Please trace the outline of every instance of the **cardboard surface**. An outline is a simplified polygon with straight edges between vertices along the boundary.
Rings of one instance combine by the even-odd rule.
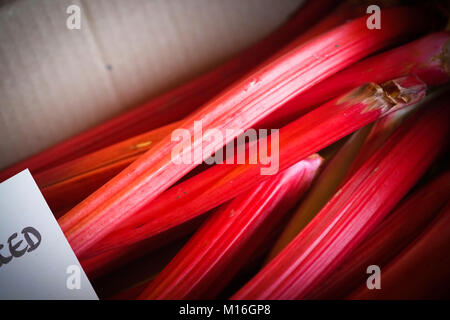
[[[109,118],[133,106],[217,65],[242,49],[252,44],[281,24],[304,1],[295,0],[109,0],[0,0],[0,169],[22,159]],[[71,3],[81,7],[81,30],[69,30],[66,26],[67,15],[66,10]]]

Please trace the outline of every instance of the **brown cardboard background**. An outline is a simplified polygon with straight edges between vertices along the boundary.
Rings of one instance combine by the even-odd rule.
[[[299,0],[63,0],[0,0],[0,168],[4,167],[113,116],[210,68],[258,40],[282,23],[303,1]],[[66,28],[66,8],[71,4],[78,4],[82,10],[82,30],[70,30]]]

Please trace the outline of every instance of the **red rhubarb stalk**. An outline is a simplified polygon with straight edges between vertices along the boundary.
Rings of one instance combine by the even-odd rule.
[[[164,232],[160,233],[156,236],[140,242],[114,250],[110,250],[86,259],[80,259],[80,262],[89,278],[97,278],[120,268],[129,263],[161,249],[183,240],[192,235],[202,224],[209,215],[208,213],[197,217],[174,227]]]
[[[348,89],[369,81],[383,81],[395,78],[409,72],[423,75],[429,85],[435,85],[447,80],[448,51],[447,47],[450,33],[442,32],[431,35],[407,45],[376,56],[353,66],[325,81],[319,86],[315,86],[310,90],[278,110],[271,116],[260,122],[259,127],[277,127],[295,118],[320,102],[324,102],[324,97],[334,97]],[[47,196],[49,203],[53,202],[52,198],[65,200],[56,194],[71,194],[71,187],[75,188],[74,194],[82,190],[82,195],[75,197],[71,204],[75,204],[91,193],[135,159],[131,157],[129,160],[118,163],[117,167],[108,167],[103,170],[93,172],[87,177],[80,177],[81,181],[89,185],[85,188],[84,183],[61,183],[43,191]],[[48,183],[46,175],[50,174],[55,180],[65,180],[65,172],[61,172],[61,169],[50,169],[41,174],[37,175],[38,183],[42,177],[43,181],[42,186],[53,184],[52,180]],[[332,27],[326,18],[320,23],[301,36],[305,39],[311,37],[310,33],[317,34],[316,28]],[[344,17],[342,10],[330,15],[331,22],[339,19],[335,17]],[[361,155],[365,155],[365,159],[374,152],[365,150]],[[351,172],[362,164],[364,159],[358,159],[358,165]],[[75,165],[77,160],[69,164],[68,169]],[[87,168],[83,161],[77,166]],[[420,52],[411,56],[409,52]],[[369,67],[369,65],[377,65],[377,68]],[[96,179],[95,174],[99,174],[99,180]],[[341,9],[349,7],[347,5],[343,5]],[[94,179],[98,183],[91,183]],[[152,130],[146,134],[152,134]],[[55,204],[55,208],[61,207]],[[72,205],[64,205],[70,208]],[[90,155],[85,157],[90,159]],[[90,163],[95,163],[91,160]]]
[[[362,86],[314,110],[303,117],[280,129],[279,134],[279,150],[271,151],[271,144],[267,143],[269,150],[268,154],[279,154],[279,170],[283,170],[316,151],[320,150],[343,137],[387,114],[392,111],[402,108],[421,99],[425,93],[425,85],[415,77],[406,77],[385,84],[381,87],[373,83]],[[240,193],[269,177],[261,175],[262,164],[247,164],[217,165],[173,187],[139,211],[134,216],[123,222],[122,226],[97,243],[86,255],[95,255],[101,252],[116,248],[148,238],[197,216],[234,197]],[[317,166],[317,156],[306,160],[305,166]],[[271,137],[267,137],[267,142],[271,142]]]
[[[216,296],[245,264],[252,261],[253,255],[257,248],[263,244],[271,230],[275,228],[289,210],[298,200],[301,195],[309,186],[314,176],[314,171],[308,172],[302,163],[298,163],[257,186],[256,188],[239,196],[213,213],[211,217],[194,235],[163,271],[153,280],[144,292],[140,295],[140,299],[210,299]]]
[[[136,159],[142,153],[154,145],[156,140],[150,145],[131,150],[128,149],[129,145],[140,145],[157,134],[158,141],[161,137],[159,129],[155,129],[118,143],[110,147],[106,147],[92,153],[39,173],[35,175],[35,179],[40,187],[47,201],[54,212],[71,208],[102,185]],[[298,39],[295,43],[305,42],[320,34],[325,32],[353,17],[364,15],[365,6],[356,5],[351,1],[346,1],[336,10],[331,13],[318,23],[313,26]],[[311,5],[307,5],[304,9],[309,11],[318,10]],[[288,50],[290,46],[287,46],[276,55],[280,55]],[[292,19],[292,23],[296,24],[296,19]]]
[[[448,94],[448,89],[444,88],[436,91],[425,98],[424,100],[417,104],[392,113],[387,116],[382,118],[375,122],[371,131],[367,139],[347,173],[344,182],[346,182],[385,142],[405,120],[415,112],[421,108],[434,103],[439,103],[439,99],[446,94]]]
[[[372,126],[368,125],[353,134],[337,152],[326,164],[324,169],[319,175],[316,181],[315,181],[300,205],[286,225],[272,249],[266,260],[269,261],[274,257],[300,232],[328,201],[333,195],[340,185],[354,158],[355,158],[369,133]]]
[[[109,298],[107,299],[110,300],[136,300],[138,297],[145,289],[148,285],[148,282],[143,282],[129,288],[121,292],[116,294]]]
[[[217,165],[212,168],[189,179],[170,189],[159,197],[146,208],[146,212],[139,212],[137,217],[103,239],[83,257],[88,257],[107,254],[114,260],[114,254],[127,251],[124,246],[135,244],[143,240],[157,246],[165,245],[168,237],[159,234],[173,234],[172,229],[176,228],[229,200],[255,187],[272,176],[260,175],[256,165]],[[305,172],[305,176],[313,176],[323,162],[319,155],[312,155],[299,163]],[[101,268],[103,263],[98,263],[95,268]]]
[[[374,123],[373,127],[370,133],[360,151],[351,165],[342,182],[346,182],[385,142],[395,131],[407,117],[409,115],[414,111],[415,111],[417,106],[411,106],[414,108],[408,108],[400,110],[380,119]]]
[[[34,178],[49,205],[54,212],[64,209],[70,209],[109,180],[134,161],[141,155],[151,148],[163,138],[172,132],[180,123],[177,122],[137,136],[103,149],[97,151],[90,154],[63,164],[35,175]]]
[[[324,99],[323,97],[333,97],[354,85],[359,85],[365,82],[376,80],[382,81],[394,78],[409,71],[424,76],[428,85],[436,85],[448,79],[448,45],[450,38],[450,34],[446,32],[440,32],[423,38],[409,44],[368,59],[351,67],[324,81],[321,85],[315,86],[304,94],[290,102],[258,125],[262,127],[278,127],[282,124],[290,121],[298,115],[303,113]],[[35,176],[39,185],[44,187],[43,192],[52,209],[70,208],[83,199],[124,168],[137,157],[119,162],[115,165],[106,167],[102,170],[96,170],[69,181],[63,182],[67,175],[66,169],[51,169]],[[395,113],[389,117],[383,118],[375,126],[367,144],[363,148],[347,176],[351,176],[364,162],[385,140],[401,122]],[[67,171],[71,172],[73,167],[84,168],[90,168],[83,160],[79,165],[76,160],[68,164]],[[96,157],[95,153],[85,157],[92,165]],[[61,194],[74,196],[61,198]],[[103,151],[99,154],[108,154],[110,151]],[[308,36],[311,32],[307,32],[302,37]],[[68,199],[74,199],[70,203],[66,203]],[[323,24],[328,24],[322,21],[317,27]],[[153,130],[145,134],[152,135]],[[53,186],[55,180],[60,182]],[[376,64],[377,68],[369,67]],[[409,52],[420,53],[413,55]],[[380,131],[382,134],[373,134]],[[314,27],[309,31],[315,31]],[[390,128],[385,128],[386,124]]]
[[[446,144],[449,132],[448,121],[450,110],[445,104],[436,108],[430,108],[405,122],[402,126],[355,174],[336,194],[296,238],[251,280],[232,297],[236,299],[304,299],[318,284],[327,279],[354,249],[358,247],[416,182],[429,166]]]
[[[288,102],[281,108],[276,111],[268,118],[260,122],[259,126],[266,127],[273,123],[287,123],[315,107],[367,82],[373,82],[380,83],[409,74],[416,74],[429,86],[439,85],[449,81],[450,49],[450,32],[437,32],[410,43],[374,56],[357,63],[325,80],[318,85]]]
[[[334,0],[315,1],[309,0],[282,26],[267,37],[221,66],[203,75],[188,83],[166,93],[144,104],[91,129],[10,167],[0,172],[0,181],[4,180],[26,168],[30,169],[33,174],[87,154],[134,136],[179,120],[183,118],[216,95],[225,88],[291,41],[325,14],[333,10],[338,1]]]
[[[383,28],[379,30],[370,30],[366,28],[366,17],[348,23],[291,50],[268,64],[264,64],[209,102],[183,122],[181,128],[188,131],[194,138],[189,150],[184,150],[172,158],[172,151],[179,145],[168,136],[124,170],[60,219],[61,224],[69,242],[76,253],[81,255],[89,250],[99,240],[167,189],[183,176],[197,166],[197,162],[177,164],[186,155],[199,155],[200,163],[237,136],[236,130],[220,143],[196,133],[196,121],[202,121],[202,130],[207,133],[209,129],[219,130],[223,132],[227,129],[247,129],[268,115],[294,96],[299,94],[333,74],[371,53],[402,37],[415,33],[423,27],[418,23],[421,12],[416,8],[396,8],[383,10]],[[67,224],[71,224],[72,219],[82,220],[67,230]]]
[[[368,299],[440,299],[448,297],[448,292],[450,281],[450,258],[449,254],[450,250],[450,201],[446,206],[422,235],[406,249],[384,269],[381,270],[381,290],[368,290],[366,286],[359,289],[356,293],[351,295],[349,299],[357,299],[361,300]]]
[[[91,281],[94,281],[94,285],[97,293],[100,299],[109,298],[129,288],[141,284],[145,284],[141,291],[147,286],[149,282],[155,278],[167,265],[176,255],[189,239],[189,237],[184,237],[184,238],[149,254],[145,254],[138,259],[127,263],[116,270],[109,270],[99,278],[93,279],[90,273],[88,276]],[[138,296],[136,295],[134,299]]]
[[[367,266],[376,265],[382,269],[389,262],[402,250],[419,235],[442,208],[450,197],[450,172],[446,172],[433,180],[410,196],[395,209],[358,248],[353,251],[337,270],[326,279],[315,287],[307,299],[343,299],[359,286],[365,282],[368,276],[366,272]],[[384,271],[382,276],[384,280]]]

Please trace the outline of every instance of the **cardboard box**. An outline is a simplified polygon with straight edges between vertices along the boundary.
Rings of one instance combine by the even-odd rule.
[[[9,0],[0,2],[0,169],[5,167],[105,120],[201,73],[208,70],[259,39],[280,25],[304,1],[300,0],[135,0]],[[71,4],[80,7],[81,29],[68,29],[66,24],[73,12],[67,13],[67,9]]]

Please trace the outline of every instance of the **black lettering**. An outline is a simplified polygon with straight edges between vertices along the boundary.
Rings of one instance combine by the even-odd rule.
[[[40,245],[41,241],[42,238],[40,234],[35,228],[31,227],[27,227],[22,230],[22,234],[23,234],[28,245],[29,246],[28,251],[29,252],[33,251],[34,250]],[[34,236],[37,240],[35,243],[32,238],[31,239],[30,234]]]
[[[18,250],[18,249],[23,241],[21,240],[14,245],[13,246],[12,241],[17,237],[17,233],[15,233],[9,237],[8,240],[9,246],[9,250],[12,256],[18,258],[16,257],[20,257],[24,255],[28,247],[27,245],[23,250]]]
[[[4,264],[9,263],[13,258],[17,258],[23,256],[26,252],[30,252],[35,250],[40,244],[42,240],[41,234],[34,228],[29,226],[24,228],[21,232],[25,240],[18,238],[18,233],[15,233],[10,236],[7,241],[9,245],[9,252],[12,256],[5,256],[0,253],[0,267]],[[4,244],[0,244],[0,251],[4,248]],[[25,241],[28,244],[23,248],[21,250],[20,247],[25,245]]]
[[[0,267],[4,264],[5,264],[9,263],[12,259],[14,257],[11,257],[13,256],[5,257],[0,254]],[[0,250],[4,247],[1,243],[0,245]]]

